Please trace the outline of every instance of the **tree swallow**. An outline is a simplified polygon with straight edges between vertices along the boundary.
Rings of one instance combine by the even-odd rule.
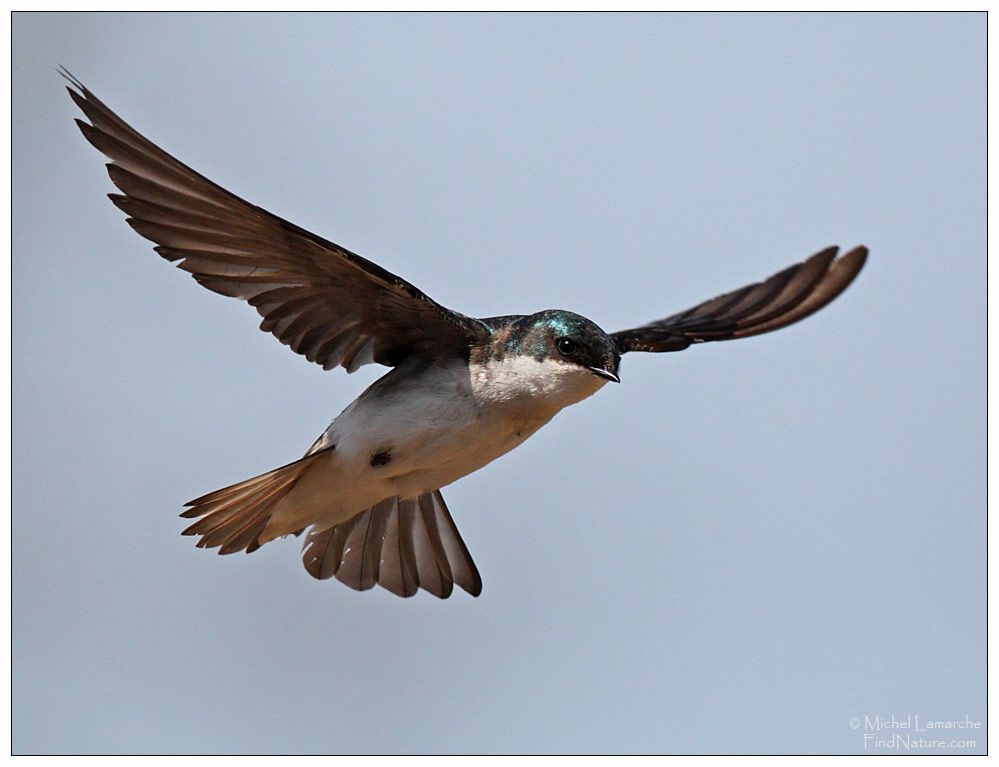
[[[589,319],[569,311],[551,309],[527,315],[473,318],[443,307],[408,282],[361,257],[233,195],[160,149],[125,123],[65,70],[71,98],[91,122],[76,121],[86,139],[111,160],[106,169],[121,194],[108,195],[138,233],[156,244],[155,251],[212,291],[247,301],[263,317],[260,328],[325,369],[341,366],[349,373],[370,362],[392,368],[339,414],[300,460],[190,501],[181,516],[197,519],[182,533],[199,536],[198,547],[251,552],[273,539],[308,530],[303,547],[304,568],[317,579],[333,577],[359,591],[379,585],[400,596],[412,596],[420,588],[444,599],[456,584],[475,597],[482,591],[480,577],[439,490],[518,446],[565,407],[588,397],[609,382],[619,383],[619,360],[624,353],[678,351],[698,343],[752,336],[789,325],[822,308],[847,288],[864,264],[868,250],[861,245],[838,257],[833,246],[768,278],[645,325],[608,334]]]

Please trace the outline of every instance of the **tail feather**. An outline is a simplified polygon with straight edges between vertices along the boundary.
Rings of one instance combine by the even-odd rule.
[[[420,586],[416,576],[415,556],[412,545],[403,545],[404,536],[400,536],[400,515],[397,509],[398,499],[389,499],[381,503],[395,504],[396,513],[386,513],[385,538],[382,545],[379,563],[378,578],[381,585],[393,593],[406,597],[414,595]]]
[[[347,533],[343,541],[343,550],[349,552],[356,550],[362,551],[361,556],[341,558],[340,572],[347,583],[354,583],[359,590],[371,589],[377,581],[378,566],[379,562],[377,556],[371,556],[378,548],[375,544],[379,539],[387,521],[385,514],[374,514],[370,508],[357,517],[355,523],[347,528]]]
[[[474,596],[481,594],[481,578],[450,516],[438,489],[413,499],[390,498],[382,501],[346,522],[331,528],[310,532],[303,545],[303,563],[310,574],[319,579],[334,577],[356,590],[367,590],[377,584],[400,596],[409,597],[421,588],[443,599],[450,595],[455,583]]]
[[[273,481],[268,484],[260,487],[251,494],[246,494],[235,497],[225,508],[218,508],[206,521],[211,522],[214,517],[218,517],[217,521],[206,528],[199,546],[204,547],[220,546],[220,554],[230,553],[243,549],[253,542],[266,525],[275,504],[291,490],[300,475]]]
[[[221,533],[228,537],[228,533],[234,532],[234,526],[241,525],[240,519],[244,521],[251,507],[258,510],[268,508],[268,501],[272,500],[276,494],[282,494],[287,489],[287,483],[271,478],[268,484],[257,484],[251,491],[234,495],[228,500],[207,505],[198,508],[204,516],[183,532],[187,534],[198,534],[203,536],[203,540],[206,546]]]
[[[227,554],[246,549],[252,544],[258,542],[258,537],[263,531],[270,516],[270,509],[266,507],[260,509],[256,514],[241,523],[231,531],[220,531],[214,535],[211,546],[219,545],[219,554]],[[206,547],[210,547],[206,542]]]
[[[275,475],[283,469],[277,469],[261,475],[209,493],[186,503],[185,506],[192,507],[183,512],[180,516],[189,518],[201,516],[231,501],[236,498],[248,495],[273,481]]]
[[[182,535],[201,535],[197,546],[204,548],[218,548],[221,555],[241,550],[252,551],[261,545],[259,538],[279,501],[293,489],[318,454],[313,454],[293,463],[228,487],[207,494],[184,505],[192,507],[182,513],[181,517],[200,517],[197,521],[183,531]]]

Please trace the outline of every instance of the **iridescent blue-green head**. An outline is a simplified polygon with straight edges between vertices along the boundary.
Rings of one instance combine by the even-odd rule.
[[[540,362],[546,360],[554,360],[581,367],[602,378],[619,383],[618,372],[620,353],[613,340],[599,327],[587,318],[566,310],[551,309],[519,318],[494,336],[493,356],[498,357],[509,355],[529,356]]]

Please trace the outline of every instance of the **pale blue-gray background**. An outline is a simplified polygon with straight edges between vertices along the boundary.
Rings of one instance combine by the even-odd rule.
[[[850,717],[985,718],[985,173],[985,15],[280,16],[14,15],[13,20],[13,742],[14,752],[864,752]],[[176,515],[185,500],[297,458],[326,425],[382,369],[325,373],[258,331],[252,309],[204,290],[152,252],[107,200],[103,158],[82,140],[55,65],[62,63],[152,140],[222,185],[399,273],[449,307],[480,316],[571,307],[611,331],[662,316],[769,274],[829,244],[871,246],[869,266],[836,303],[800,325],[761,338],[623,359],[622,383],[563,413],[525,445],[444,492],[485,580],[482,597],[400,599],[380,589],[361,594],[304,573],[295,539],[225,558],[195,548]]]

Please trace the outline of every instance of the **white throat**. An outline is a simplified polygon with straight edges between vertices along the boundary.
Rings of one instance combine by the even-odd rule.
[[[511,356],[493,360],[481,365],[473,363],[471,367],[471,380],[473,393],[477,401],[495,406],[503,406],[526,413],[535,412],[540,417],[550,418],[562,408],[580,401],[593,394],[605,384],[606,380],[579,366],[565,361],[553,359],[538,360],[530,356]]]

